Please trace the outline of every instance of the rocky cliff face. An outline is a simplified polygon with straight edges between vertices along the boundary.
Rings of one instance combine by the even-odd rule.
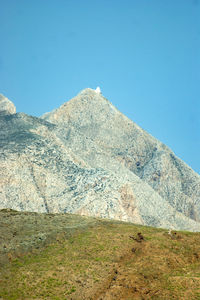
[[[200,176],[174,155],[170,149],[151,136],[122,114],[106,99],[100,94],[91,89],[85,89],[79,95],[52,112],[46,114],[41,118],[32,117],[21,113],[17,114],[0,114],[0,143],[1,149],[0,160],[0,208],[11,208],[15,209],[42,212],[67,212],[116,219],[154,226],[195,231],[200,231]]]

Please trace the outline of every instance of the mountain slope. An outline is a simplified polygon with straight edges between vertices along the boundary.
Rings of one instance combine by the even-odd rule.
[[[44,116],[45,119],[59,126],[60,137],[65,140],[66,145],[71,148],[74,152],[81,156],[92,166],[99,166],[113,171],[127,169],[138,176],[147,183],[166,201],[177,211],[182,213],[192,219],[200,222],[200,176],[196,173],[182,161],[176,157],[170,149],[147,133],[136,124],[122,114],[106,99],[101,95],[90,89],[85,89],[79,95],[48,115]],[[80,141],[84,141],[83,145]]]
[[[11,208],[20,210],[44,212],[67,212],[116,219],[154,226],[199,231],[200,227],[199,218],[199,192],[200,176],[194,172],[174,155],[171,150],[151,136],[117,110],[107,99],[90,89],[86,89],[76,97],[52,112],[46,114],[41,118],[32,117],[21,113],[5,114],[0,115],[0,174],[2,179],[0,183],[0,208]]]
[[[115,221],[98,219],[69,214],[42,214],[2,210],[0,214],[0,297],[7,300],[20,299],[73,299],[78,300],[125,299],[199,299],[200,273],[199,265],[200,259],[200,233],[178,232],[173,231],[169,235],[166,230]]]

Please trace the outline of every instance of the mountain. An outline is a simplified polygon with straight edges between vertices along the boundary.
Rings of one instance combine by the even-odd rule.
[[[16,210],[54,213],[61,212],[66,212],[112,219],[116,219],[151,226],[196,231],[200,231],[200,176],[182,161],[166,146],[150,135],[116,109],[108,100],[99,93],[91,89],[85,89],[74,98],[53,111],[38,118],[8,110],[0,115],[0,144],[1,148],[0,161],[0,208],[11,208]],[[6,101],[3,95],[0,99],[0,109],[2,100]]]

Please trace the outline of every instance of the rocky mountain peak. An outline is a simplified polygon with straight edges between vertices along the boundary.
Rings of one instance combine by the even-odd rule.
[[[7,98],[4,95],[0,94],[0,112],[1,116],[3,113],[4,115],[7,114],[15,114],[16,112],[16,108],[14,104]]]
[[[69,101],[66,102],[58,108],[49,113],[43,115],[42,118],[47,120],[53,123],[58,123],[67,124],[71,121],[75,122],[81,126],[92,125],[93,127],[94,122],[101,123],[103,124],[107,119],[111,120],[116,112],[119,114],[121,114],[101,93],[100,88],[95,89],[87,88],[83,90],[76,96]]]
[[[51,112],[44,115],[42,119],[21,114],[17,114],[0,118],[0,208],[9,208],[28,211],[47,212],[67,212],[106,218],[116,219],[159,227],[196,231],[200,231],[200,176],[179,159],[171,150],[146,132],[114,107],[101,93],[100,87],[95,90],[87,88],[82,91],[75,97]],[[4,98],[0,101],[4,103]]]
[[[83,89],[83,90],[79,92],[79,94],[84,95],[91,95],[95,96],[97,93],[95,89],[90,88],[87,88]]]

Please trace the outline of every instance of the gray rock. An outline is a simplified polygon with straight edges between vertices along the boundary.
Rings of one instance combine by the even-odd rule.
[[[112,104],[101,95],[96,94],[92,89],[86,89],[76,97],[48,115],[46,119],[60,126],[60,137],[65,137],[65,143],[69,147],[78,155],[79,155],[92,166],[96,166],[113,171],[125,169],[125,172],[130,171],[147,183],[166,201],[179,212],[196,221],[200,222],[200,176],[174,155],[170,149],[140,128],[138,125],[131,121],[117,110]]]
[[[0,208],[10,208],[24,211],[47,212],[66,212],[84,215],[128,221],[140,224],[177,229],[196,231],[200,230],[199,218],[200,214],[200,207],[199,203],[200,195],[200,176],[174,155],[171,150],[147,133],[117,110],[111,103],[100,94],[91,89],[86,89],[77,96],[54,111],[46,114],[41,119],[23,114],[0,116],[0,144],[1,148],[0,159]]]
[[[14,104],[8,99],[1,94],[0,95],[0,112],[1,116],[3,114],[14,114],[16,113],[16,109]]]

